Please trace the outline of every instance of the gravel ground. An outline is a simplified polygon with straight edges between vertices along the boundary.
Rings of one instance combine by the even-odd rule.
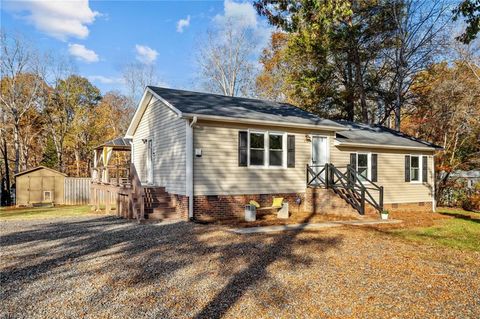
[[[195,224],[186,222],[140,225],[110,217],[92,217],[36,221],[6,222],[1,223],[0,296],[0,312],[2,318],[295,318],[480,318],[480,254],[417,244],[394,238],[380,230],[345,226],[337,228],[309,231],[293,231],[269,234],[241,235],[226,232],[224,226]]]

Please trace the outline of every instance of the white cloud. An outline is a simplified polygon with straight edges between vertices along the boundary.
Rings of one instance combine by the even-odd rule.
[[[226,23],[232,23],[235,28],[245,28],[251,30],[253,35],[255,36],[255,40],[257,45],[257,49],[261,50],[267,45],[270,40],[270,36],[274,29],[266,21],[261,19],[257,14],[252,4],[247,2],[236,2],[232,0],[224,0],[224,13],[216,15],[213,20],[217,25],[221,26]]]
[[[152,64],[156,59],[158,55],[157,51],[147,46],[137,44],[135,47],[137,55],[136,54],[136,59],[142,63],[147,64]]]
[[[108,77],[100,75],[94,75],[90,76],[87,76],[88,79],[93,82],[97,82],[103,84],[121,84],[125,83],[124,79],[120,77]]]
[[[94,22],[99,13],[90,8],[88,0],[71,0],[69,1],[5,1],[5,7],[7,11],[11,11],[17,13],[21,19],[25,20],[40,31],[58,39],[65,41],[70,37],[85,38],[89,35],[88,25]]]
[[[190,15],[188,15],[186,19],[180,19],[177,23],[177,29],[176,27],[177,32],[182,33],[183,33],[184,29],[185,28],[189,27],[190,23]]]
[[[224,15],[217,15],[214,17],[214,21],[220,24],[224,23],[227,21],[232,21],[235,25],[239,27],[256,28],[258,24],[258,17],[256,12],[252,4],[246,2],[240,3],[230,0],[224,0]]]
[[[88,63],[96,62],[100,61],[98,56],[93,50],[87,49],[84,45],[78,44],[69,44],[68,49],[69,53],[73,56],[77,58],[77,59]]]

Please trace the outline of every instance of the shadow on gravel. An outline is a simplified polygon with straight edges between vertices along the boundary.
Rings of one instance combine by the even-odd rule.
[[[220,274],[228,281],[204,307],[196,310],[196,318],[221,318],[242,297],[247,290],[268,278],[267,267],[273,263],[280,260],[289,262],[294,268],[297,263],[309,263],[309,256],[295,256],[294,248],[303,245],[315,244],[319,251],[323,251],[334,248],[342,242],[341,236],[306,239],[297,238],[302,230],[295,230],[273,235],[235,235],[221,232],[214,240],[207,238],[212,231],[218,231],[219,227],[200,225],[188,222],[181,222],[169,224],[147,224],[141,225],[113,217],[104,217],[81,221],[61,222],[35,225],[28,230],[6,234],[0,237],[1,250],[17,245],[21,245],[18,249],[23,252],[15,254],[16,263],[0,271],[0,283],[2,287],[2,299],[9,298],[18,293],[43,276],[52,274],[58,276],[56,269],[70,263],[80,264],[85,261],[107,256],[111,258],[100,269],[84,270],[78,276],[102,273],[112,273],[112,281],[108,287],[90,298],[94,300],[102,300],[115,289],[133,288],[148,285],[158,285],[158,295],[155,302],[161,303],[165,297],[161,294],[169,292],[157,283],[162,279],[166,280],[174,273],[192,265],[198,261],[208,264],[209,260],[217,260],[225,265]],[[208,269],[203,269],[195,275],[185,279],[193,286],[200,279],[208,278],[209,274]],[[234,274],[230,269],[240,260],[247,263],[247,267]],[[198,299],[203,296],[192,297],[192,305]]]

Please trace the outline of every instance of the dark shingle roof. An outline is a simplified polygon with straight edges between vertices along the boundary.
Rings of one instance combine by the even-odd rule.
[[[344,121],[337,121],[338,123],[348,127],[348,130],[337,132],[336,140],[347,143],[368,144],[388,145],[410,147],[427,147],[441,149],[441,147],[431,143],[420,140],[400,132],[398,132],[382,126],[373,126],[359,123]]]
[[[147,86],[153,91],[183,113],[199,115],[219,116],[233,118],[269,121],[302,124],[328,126],[341,128],[341,126],[333,121],[321,118],[313,114],[287,103],[283,103],[247,98],[233,97],[215,94],[197,92],[151,86]]]
[[[100,149],[104,147],[111,147],[118,150],[129,150],[131,147],[130,142],[133,140],[129,138],[120,137],[118,137],[114,139],[106,142],[96,147],[96,149]]]

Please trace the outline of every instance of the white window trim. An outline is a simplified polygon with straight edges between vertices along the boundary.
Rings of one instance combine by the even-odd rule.
[[[247,146],[247,167],[255,169],[287,169],[287,133],[285,132],[276,131],[248,130],[247,141],[248,141]],[[263,134],[264,138],[264,165],[254,165],[250,164],[250,134],[252,133]],[[269,138],[268,138],[270,134],[275,135],[282,135],[282,165],[278,166],[270,166],[269,163]]]
[[[423,154],[409,154],[410,158],[410,163],[409,167],[410,169],[410,183],[417,184],[422,184],[423,182]],[[412,157],[418,157],[419,159],[419,175],[418,173],[419,179],[417,180],[412,180]]]
[[[371,180],[372,167],[371,162],[371,157],[372,153],[370,152],[356,152],[356,169],[358,173],[358,154],[367,155],[367,179]],[[362,181],[362,183],[368,182],[366,181]],[[378,175],[378,172],[377,173]]]
[[[45,197],[46,193],[49,193],[50,195],[50,199],[48,200],[52,201],[53,201],[53,191],[49,190],[47,191],[43,191],[43,201],[46,201],[47,199]]]

